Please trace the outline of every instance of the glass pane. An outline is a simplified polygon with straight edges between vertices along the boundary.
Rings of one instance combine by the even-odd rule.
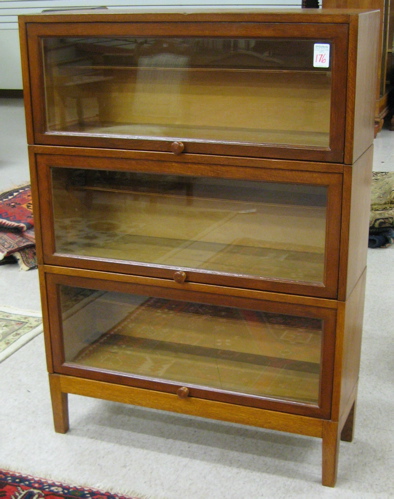
[[[147,263],[175,268],[202,269],[234,275],[258,276],[310,282],[323,282],[327,191],[326,186],[269,183],[215,178],[59,168],[52,168],[53,200],[56,252],[66,254]]]
[[[192,139],[196,140],[325,147],[329,146],[331,91],[330,44],[312,40],[283,39],[165,38],[56,38],[43,38],[47,122],[47,129],[51,131],[66,131],[85,134],[105,134],[143,138]]]
[[[65,354],[66,361],[84,366],[168,381],[202,386],[222,390],[317,404],[319,399],[319,386],[323,321],[319,319],[276,314],[260,311],[110,292],[96,291],[79,288],[60,286]]]

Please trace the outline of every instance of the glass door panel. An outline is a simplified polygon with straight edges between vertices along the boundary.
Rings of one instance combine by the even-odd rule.
[[[218,273],[223,275],[268,278],[322,284],[325,278],[325,263],[328,187],[324,185],[289,184],[190,176],[95,170],[56,167],[51,169],[53,214],[56,254],[147,264],[168,269],[180,268]]]
[[[232,38],[184,38],[138,37],[46,37],[42,39],[45,76],[46,126],[48,132],[68,132],[73,134],[120,137],[134,137],[139,139],[176,140],[242,144],[265,144],[302,147],[329,148],[330,142],[332,81],[331,62],[332,43],[314,39]]]
[[[62,321],[61,325],[64,351],[65,365],[94,370],[104,370],[154,381],[184,384],[227,392],[299,402],[318,406],[320,400],[324,319],[274,313],[262,310],[224,306],[123,293],[89,289],[59,284]]]

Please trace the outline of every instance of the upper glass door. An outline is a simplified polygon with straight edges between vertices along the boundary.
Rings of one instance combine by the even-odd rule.
[[[36,128],[37,141],[75,145],[95,145],[117,147],[171,151],[177,154],[184,152],[218,153],[273,157],[327,159],[340,160],[343,143],[344,101],[337,89],[345,86],[346,77],[336,69],[342,56],[338,47],[345,42],[337,34],[340,26],[333,26],[331,36],[318,37],[304,26],[298,27],[299,36],[279,38],[269,25],[261,25],[258,36],[242,36],[242,28],[238,26],[239,36],[220,36],[213,27],[211,36],[176,36],[168,25],[153,37],[147,25],[143,35],[140,27],[129,27],[127,36],[121,34],[115,25],[111,36],[85,35],[74,36],[59,25],[57,36],[43,34],[37,38],[38,53],[43,69],[42,89],[33,87],[33,93],[42,91],[44,106],[37,105],[37,110],[42,113],[42,129]]]
[[[330,131],[330,103],[332,76],[329,59],[330,44],[326,44],[325,64],[315,65],[314,51],[318,41],[205,38],[126,38],[44,38],[43,43],[45,70],[46,124],[49,132],[68,132],[176,140],[196,140],[222,142],[260,143],[299,146],[329,147]]]

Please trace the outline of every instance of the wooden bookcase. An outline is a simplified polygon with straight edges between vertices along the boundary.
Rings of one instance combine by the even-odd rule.
[[[21,16],[20,23],[26,114],[46,347],[55,429],[65,433],[69,428],[67,394],[72,393],[322,438],[324,485],[335,486],[339,440],[352,440],[360,355],[368,227],[379,16],[378,12],[297,10],[288,12],[249,10],[238,12],[139,13],[102,11]]]

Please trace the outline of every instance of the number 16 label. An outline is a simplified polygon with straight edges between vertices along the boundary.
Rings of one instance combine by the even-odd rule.
[[[330,60],[330,44],[317,43],[315,44],[314,45],[314,55],[313,66],[316,67],[325,68],[329,68]]]

